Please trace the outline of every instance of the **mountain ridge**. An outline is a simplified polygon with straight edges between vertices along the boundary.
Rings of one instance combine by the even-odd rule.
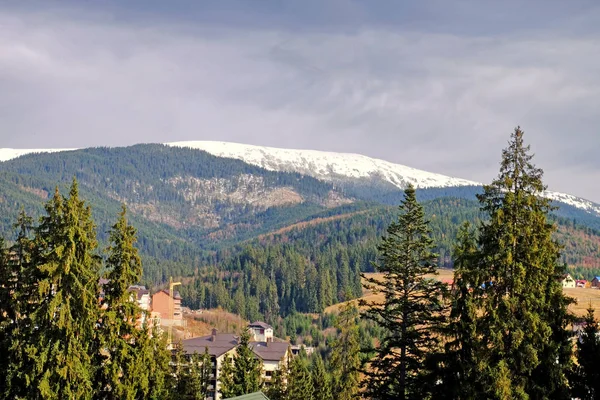
[[[165,146],[201,150],[218,157],[233,158],[272,171],[297,173],[333,183],[375,181],[403,190],[409,183],[420,189],[437,188],[447,188],[471,186],[483,186],[483,183],[417,169],[404,165],[355,153],[344,153],[313,150],[287,149],[219,141],[180,141],[164,143]],[[582,210],[600,218],[600,204],[578,196],[554,191],[547,191],[543,194],[551,200],[563,203]],[[77,149],[19,149],[1,148],[0,153],[0,162],[7,161],[28,154],[37,153],[69,151]]]

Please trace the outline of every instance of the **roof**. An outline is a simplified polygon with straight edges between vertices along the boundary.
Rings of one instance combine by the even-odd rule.
[[[286,342],[252,342],[250,344],[255,354],[263,360],[268,361],[279,361],[283,359],[287,352],[290,345]]]
[[[181,300],[182,298],[179,293],[178,291],[174,291],[174,295],[173,298]],[[161,293],[161,292],[169,296],[169,291],[166,289],[164,289],[154,294],[155,295]]]
[[[209,354],[212,356],[218,357],[226,353],[236,347],[238,343],[238,337],[233,334],[216,334],[214,340],[212,335],[182,340],[182,344],[185,352],[189,354],[196,352],[200,354],[204,353],[205,349],[208,349]]]
[[[595,280],[600,280],[600,276],[596,276],[592,279]]]
[[[264,322],[259,321],[255,321],[248,326],[251,327],[258,327],[266,329],[272,329],[272,326]]]
[[[143,295],[149,294],[149,290],[144,287],[146,286],[135,285],[128,287],[128,291],[132,292],[136,292],[137,296],[137,299],[139,300],[141,299]]]
[[[225,400],[269,400],[267,396],[264,393],[260,392],[254,392],[256,393],[247,394],[240,396],[229,398]]]
[[[186,353],[191,354],[195,352],[202,354],[207,348],[210,355],[218,357],[237,347],[238,343],[238,336],[228,333],[224,334],[218,334],[214,336],[214,342],[212,335],[182,340],[183,349]],[[289,347],[289,342],[251,342],[250,345],[255,355],[265,361],[279,361],[285,357]]]

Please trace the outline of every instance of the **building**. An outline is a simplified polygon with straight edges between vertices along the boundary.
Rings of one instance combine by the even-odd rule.
[[[218,381],[220,369],[223,362],[227,356],[232,357],[235,353],[239,341],[239,337],[233,334],[220,334],[214,328],[211,335],[183,340],[182,343],[184,352],[189,355],[195,352],[202,355],[207,349],[211,359],[211,364],[212,368],[211,381],[208,390],[207,400],[216,400],[220,399],[219,390],[220,386]]]
[[[591,282],[591,287],[598,288],[600,287],[600,276],[595,276]]]
[[[250,324],[248,327],[252,340],[258,342],[264,342],[273,341],[273,327],[263,322],[256,321],[256,322]]]
[[[570,274],[566,274],[564,275],[563,276],[562,283],[562,287],[565,288],[574,288],[576,287],[576,283],[574,279],[572,278]]]
[[[211,377],[212,379],[209,388],[208,400],[220,400],[219,387],[218,379],[221,367],[226,356],[233,357],[239,344],[239,337],[230,333],[218,333],[214,328],[211,335],[183,340],[182,343],[184,352],[189,355],[195,352],[202,354],[206,349],[210,355],[213,371]],[[254,322],[248,328],[251,335],[251,339],[250,346],[256,357],[262,359],[263,369],[263,380],[267,386],[273,375],[274,371],[278,370],[292,355],[291,349],[289,343],[273,336],[273,328],[268,324],[261,322]]]
[[[144,286],[138,285],[133,285],[128,288],[128,291],[132,293],[132,300],[137,301],[138,305],[142,310],[147,311],[151,311],[151,302],[150,293],[148,289]]]
[[[182,298],[176,290],[174,293],[172,300],[168,290],[162,290],[152,295],[152,311],[160,315],[161,326],[184,326],[184,324],[181,302]],[[171,310],[173,314],[171,317]]]
[[[584,288],[588,286],[588,284],[587,280],[576,280],[576,287]]]

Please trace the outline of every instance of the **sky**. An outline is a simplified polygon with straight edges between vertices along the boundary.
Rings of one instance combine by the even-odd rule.
[[[600,4],[595,0],[429,0],[411,1],[389,0],[218,0],[210,1],[118,0],[0,1],[0,148],[50,148],[112,146],[190,140],[216,140],[277,147],[358,153],[438,173],[488,183],[497,175],[501,153],[514,127],[520,125],[550,188],[600,202]]]

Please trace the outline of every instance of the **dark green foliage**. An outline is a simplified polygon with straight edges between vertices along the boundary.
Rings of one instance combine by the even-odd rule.
[[[477,251],[477,244],[475,234],[470,224],[465,223],[461,228],[454,251],[454,262],[455,266],[453,288],[450,298],[451,309],[447,325],[443,327],[441,333],[446,339],[443,352],[433,352],[427,356],[427,366],[430,372],[425,381],[431,390],[430,394],[432,399],[476,399],[483,390],[479,383],[478,362],[476,329],[477,313],[469,282],[473,282],[471,266]]]
[[[229,361],[223,363],[220,376],[221,388],[221,393],[225,398],[232,397],[255,392],[261,390],[263,384],[262,379],[262,361],[256,357],[250,346],[250,334],[248,330],[244,330],[240,336],[238,345],[232,361],[232,365],[229,365]]]
[[[289,362],[289,370],[285,400],[313,400],[314,389],[311,374],[308,367],[306,358],[299,356],[292,358]]]
[[[104,307],[101,313],[98,331],[99,346],[102,350],[99,356],[99,368],[96,384],[99,389],[99,398],[130,399],[138,398],[144,391],[140,384],[146,371],[140,363],[139,355],[146,351],[139,346],[147,345],[147,341],[139,336],[147,334],[136,327],[136,323],[148,317],[138,306],[135,298],[136,294],[127,290],[141,279],[142,271],[141,260],[135,247],[136,237],[136,231],[127,221],[124,206],[118,220],[109,233],[110,245],[107,251],[108,256],[106,264],[108,282],[103,286],[104,296],[102,303]]]
[[[265,393],[270,400],[283,400],[287,399],[288,368],[287,369],[288,364],[287,360],[282,360],[282,366],[278,369],[274,371],[270,383],[266,387]]]
[[[353,303],[350,302],[343,306],[336,320],[335,325],[339,332],[338,336],[332,345],[331,353],[330,366],[333,372],[333,376],[332,389],[336,399],[343,400],[349,400],[355,397],[359,390],[360,350],[358,326],[356,320],[358,317],[358,311]]]
[[[483,211],[489,215],[489,220],[480,226],[478,249],[461,268],[461,285],[470,289],[471,296],[466,303],[457,298],[454,313],[472,314],[468,309],[474,306],[477,319],[474,332],[472,323],[467,320],[457,338],[456,348],[476,351],[476,357],[465,356],[461,361],[467,373],[461,384],[472,385],[469,375],[476,371],[479,382],[485,391],[485,397],[499,399],[550,398],[554,399],[569,398],[566,373],[571,367],[571,345],[566,328],[571,319],[566,309],[571,300],[563,295],[560,281],[564,270],[558,263],[560,247],[551,236],[557,228],[546,219],[552,208],[550,202],[539,196],[545,188],[542,182],[542,171],[533,165],[528,146],[524,146],[522,130],[516,128],[508,146],[503,152],[499,177],[486,187],[479,197]],[[458,289],[456,296],[465,295]],[[459,307],[467,307],[462,312]]]
[[[207,395],[211,379],[210,376],[212,372],[211,359],[207,349],[205,349],[205,352],[201,355],[196,352],[190,355],[185,355],[181,343],[178,343],[175,348],[173,360],[173,369],[172,376],[174,380],[174,385],[171,396],[175,400],[204,400]]]
[[[73,181],[68,199],[62,197],[58,190],[45,206],[46,214],[37,226],[22,212],[16,225],[19,234],[8,252],[0,245],[0,336],[2,377],[0,398],[76,399],[132,399],[137,398],[164,399],[168,390],[168,356],[166,352],[166,343],[156,331],[151,335],[147,325],[138,330],[132,326],[139,314],[135,303],[129,301],[127,289],[129,283],[134,283],[141,274],[141,265],[134,246],[135,230],[126,223],[124,212],[110,234],[112,245],[108,253],[107,267],[111,278],[104,304],[109,307],[103,312],[98,301],[100,290],[98,283],[101,260],[96,251],[95,228],[90,209],[79,197],[77,181]]]
[[[587,311],[587,315],[583,321],[585,324],[578,339],[576,352],[577,360],[577,365],[574,373],[572,377],[572,396],[584,400],[590,400],[597,399],[600,395],[600,331],[597,320],[594,315],[595,310],[590,306]]]
[[[326,369],[321,355],[317,352],[312,358],[311,369],[311,373],[313,388],[313,400],[333,400],[331,378]]]
[[[39,251],[35,256],[35,262],[27,278],[37,289],[30,298],[20,300],[36,304],[30,315],[32,321],[22,334],[26,339],[25,350],[30,363],[22,371],[29,383],[30,395],[43,398],[73,398],[84,399],[92,397],[94,372],[92,358],[96,351],[94,347],[95,327],[99,317],[98,300],[99,258],[96,254],[96,241],[94,224],[91,218],[91,209],[79,199],[78,186],[74,180],[68,198],[63,198],[57,190],[46,206],[46,215],[41,220],[40,226],[36,228],[34,240]]]
[[[366,370],[367,379],[366,386],[368,394],[374,398],[382,399],[387,398],[409,399],[423,398],[424,387],[420,383],[424,372],[423,367],[428,352],[433,352],[439,345],[439,337],[436,333],[440,328],[443,321],[442,297],[444,293],[444,284],[425,275],[436,274],[435,260],[437,256],[432,252],[433,242],[430,229],[424,215],[423,207],[416,200],[415,190],[409,186],[400,207],[401,213],[397,221],[389,226],[387,235],[378,247],[379,261],[376,265],[376,270],[384,274],[382,278],[366,278],[366,287],[384,295],[384,304],[363,304],[367,307],[364,316],[380,325],[385,329],[381,344],[372,350],[376,355],[369,363]]]
[[[218,380],[219,378],[220,387],[219,391],[222,397],[226,399],[228,398],[238,396],[239,390],[233,379],[234,368],[233,363],[232,357],[226,355],[222,361]]]

